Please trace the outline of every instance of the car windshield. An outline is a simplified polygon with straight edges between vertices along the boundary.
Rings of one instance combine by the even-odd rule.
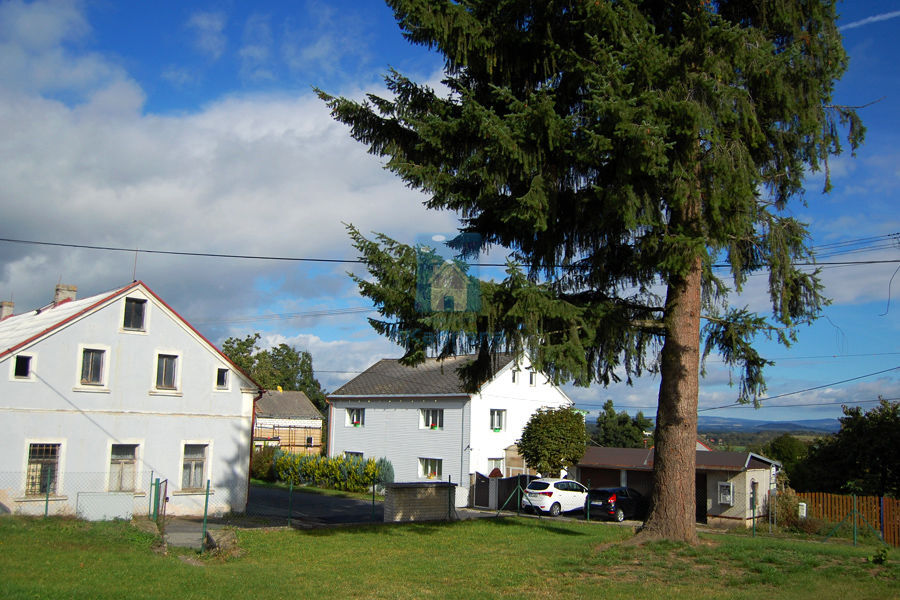
[[[537,491],[546,490],[549,486],[549,482],[532,481],[527,487],[527,489]]]

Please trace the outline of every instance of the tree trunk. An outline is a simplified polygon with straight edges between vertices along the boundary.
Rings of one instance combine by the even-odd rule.
[[[660,371],[661,377],[655,435],[654,482],[652,497],[652,509],[642,532],[642,537],[662,538],[696,543],[696,500],[695,491],[697,414],[699,383],[699,333],[701,298],[701,258],[697,257],[686,275],[670,282],[667,289],[666,312],[667,335],[662,349]]]

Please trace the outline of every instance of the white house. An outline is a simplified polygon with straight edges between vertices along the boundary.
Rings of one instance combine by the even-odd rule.
[[[493,361],[492,377],[474,394],[465,393],[457,369],[474,360],[470,355],[442,360],[430,359],[416,368],[402,366],[397,359],[383,359],[329,395],[328,455],[355,454],[368,458],[386,457],[391,461],[397,482],[426,481],[430,479],[450,480],[460,485],[456,504],[466,505],[471,479],[476,472],[488,473],[496,467],[503,471],[507,448],[518,440],[528,420],[538,409],[572,406],[572,401],[542,374],[533,370],[527,359],[514,360],[510,354]]]
[[[101,518],[149,511],[151,478],[166,481],[167,514],[203,514],[206,484],[210,480],[209,512],[243,511],[246,505],[254,399],[261,393],[254,382],[142,282],[136,281],[119,289],[78,300],[73,286],[59,286],[52,304],[13,317],[10,302],[0,309],[0,512],[70,514]]]

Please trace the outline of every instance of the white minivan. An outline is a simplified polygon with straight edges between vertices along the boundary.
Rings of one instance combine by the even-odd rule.
[[[523,509],[530,509],[546,512],[553,516],[557,516],[562,512],[577,510],[583,510],[587,493],[587,489],[579,483],[571,480],[551,478],[533,479],[525,489],[521,504]]]

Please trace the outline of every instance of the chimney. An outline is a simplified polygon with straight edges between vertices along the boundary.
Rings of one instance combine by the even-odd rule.
[[[14,305],[13,301],[2,301],[0,304],[0,321],[1,321],[13,315]]]
[[[76,300],[77,286],[72,285],[58,284],[55,289],[54,305],[58,305],[66,301]]]

